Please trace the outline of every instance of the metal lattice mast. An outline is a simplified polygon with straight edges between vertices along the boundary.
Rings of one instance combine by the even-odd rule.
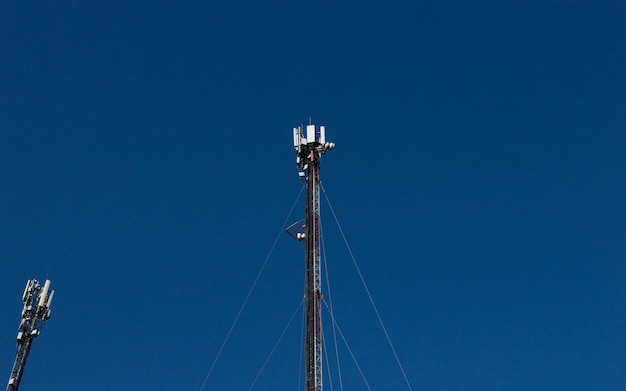
[[[27,282],[23,295],[23,301],[24,305],[17,335],[17,351],[15,361],[9,379],[6,390],[9,391],[17,391],[22,377],[33,339],[39,335],[44,324],[51,316],[50,306],[54,293],[50,288],[51,281],[47,279],[42,287],[38,281],[33,279]]]
[[[306,267],[305,306],[306,319],[305,354],[305,391],[322,391],[322,332],[321,309],[321,262],[320,251],[321,237],[320,214],[320,179],[319,174],[321,157],[325,152],[334,148],[334,143],[325,142],[325,126],[307,125],[306,130],[306,138],[301,127],[293,129],[294,141],[294,146],[297,152],[297,165],[300,170],[299,177],[305,178],[307,190],[305,215],[305,233],[297,235],[299,239],[305,241]]]

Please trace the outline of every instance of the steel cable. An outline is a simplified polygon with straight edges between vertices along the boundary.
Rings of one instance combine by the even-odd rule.
[[[255,378],[247,391],[253,390],[252,389],[258,380],[272,356],[291,324],[295,316],[298,312],[304,302],[304,298],[303,298],[294,312],[290,318],[275,344]]]
[[[218,360],[236,325],[251,295],[273,252],[280,237],[283,232],[288,221],[306,185],[303,185],[300,190],[285,219],[270,249],[245,298],[228,332],[212,364],[211,365],[199,390],[203,390]]]
[[[337,330],[343,341],[354,363],[364,382],[368,390],[372,391],[366,378],[348,343],[344,335],[336,321],[335,317],[326,300],[322,300],[324,304],[328,310],[332,321],[334,326]]]
[[[352,260],[355,267],[366,292],[383,331],[397,363],[401,371],[405,381],[410,391],[412,391],[412,388],[405,371],[401,363],[384,324],[370,292],[358,265],[341,226],[326,192],[322,184],[321,188],[341,235]]]

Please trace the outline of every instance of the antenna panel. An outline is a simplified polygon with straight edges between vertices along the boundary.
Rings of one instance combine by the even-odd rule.
[[[315,129],[315,125],[307,125],[306,129],[307,131],[307,143],[314,143],[316,140]]]
[[[300,129],[298,128],[293,128],[293,132],[294,148],[298,148],[300,146],[301,142],[301,138]]]
[[[38,306],[44,306],[47,300],[47,297],[51,282],[50,280],[46,280],[42,291],[40,293],[39,299]]]

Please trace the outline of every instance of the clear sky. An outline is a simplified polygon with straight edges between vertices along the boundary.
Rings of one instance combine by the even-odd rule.
[[[198,390],[302,185],[296,173],[291,128],[310,121],[327,126],[327,135],[338,147],[322,159],[322,180],[414,390],[625,390],[626,386],[626,5],[623,1],[313,1],[26,1],[2,1],[0,12],[0,381],[9,378],[25,280],[50,278],[56,291],[52,318],[34,344],[22,384],[23,390]],[[302,245],[283,234],[204,390],[247,390],[302,297],[304,266]],[[326,204],[322,204],[329,272],[338,321],[373,390],[407,390]],[[299,391],[300,320],[298,315],[253,389]],[[345,390],[367,390],[344,350]],[[304,206],[301,198],[289,222],[301,219]]]

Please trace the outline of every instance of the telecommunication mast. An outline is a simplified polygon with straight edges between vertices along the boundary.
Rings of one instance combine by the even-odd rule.
[[[46,280],[43,286],[36,280],[32,279],[27,282],[22,298],[24,305],[17,335],[17,353],[7,386],[6,391],[17,391],[22,377],[33,339],[39,335],[44,324],[51,316],[50,305],[55,291],[50,289],[51,280]]]
[[[334,143],[326,142],[324,126],[316,126],[311,124],[306,126],[306,134],[303,133],[303,126],[293,129],[294,148],[298,151],[296,161],[299,171],[299,177],[305,179],[306,185],[305,229],[303,233],[298,233],[297,239],[305,242],[306,266],[305,299],[305,319],[306,325],[305,348],[305,391],[322,391],[322,351],[321,290],[321,264],[320,249],[321,237],[320,214],[320,179],[319,175],[321,156],[335,147]]]

